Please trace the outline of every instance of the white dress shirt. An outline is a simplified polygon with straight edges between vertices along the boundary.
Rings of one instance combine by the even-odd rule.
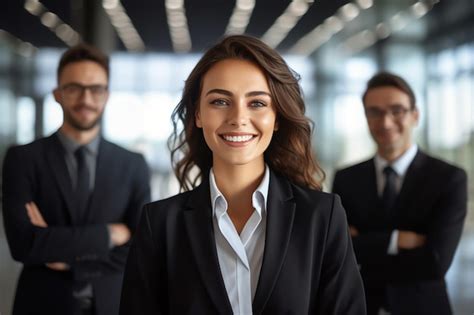
[[[226,199],[217,187],[212,168],[210,171],[210,185],[211,201],[213,212],[213,220],[214,232],[219,264],[227,293],[234,314],[239,315],[248,315],[252,314],[252,302],[254,298],[261,269],[265,244],[266,220],[266,203],[268,194],[269,180],[269,170],[266,165],[264,177],[252,196],[252,204],[254,211],[239,235],[227,212],[228,206]]]
[[[385,184],[385,177],[383,171],[386,166],[390,165],[396,173],[396,181],[395,181],[397,193],[399,193],[408,168],[414,159],[418,150],[417,144],[413,144],[405,153],[396,160],[390,163],[377,154],[374,159],[376,174],[376,178],[378,195],[382,196],[383,191]],[[398,254],[398,230],[394,230],[391,235],[390,241],[387,253],[394,255]]]

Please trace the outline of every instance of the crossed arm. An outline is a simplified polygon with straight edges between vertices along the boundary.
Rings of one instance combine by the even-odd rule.
[[[391,233],[390,231],[359,231],[353,226],[351,230],[354,247],[358,261],[365,269],[391,270],[390,274],[383,274],[392,281],[411,281],[415,279],[426,280],[443,278],[450,266],[460,238],[467,209],[467,178],[465,172],[458,169],[445,178],[439,193],[434,196],[429,214],[424,220],[423,230],[425,234],[414,231],[400,230],[397,242],[399,250],[398,255],[387,255],[387,247]]]
[[[107,225],[109,232],[110,241],[113,246],[120,246],[124,244],[129,240],[131,235],[129,230],[125,224],[121,223],[113,223]],[[34,202],[29,202],[25,204],[25,205],[31,224],[37,227],[46,228],[48,227],[48,225],[41,214],[40,210]],[[58,271],[65,271],[70,269],[69,263],[61,262],[52,262],[50,263],[46,263],[46,266],[51,269]]]
[[[5,157],[3,168],[3,211],[5,230],[11,253],[14,259],[28,265],[44,265],[65,271],[68,264],[78,279],[85,279],[98,276],[105,273],[122,271],[128,251],[129,230],[135,227],[142,205],[149,201],[149,179],[148,168],[143,158],[139,161],[134,161],[135,168],[131,195],[124,214],[123,223],[92,223],[82,226],[53,224],[48,215],[63,215],[67,212],[61,212],[62,201],[59,196],[54,195],[54,191],[48,192],[50,188],[46,166],[36,165],[42,158],[32,154],[23,147],[16,147],[9,150]],[[50,193],[50,198],[44,198]],[[56,264],[59,262],[67,265]]]
[[[397,241],[397,245],[398,249],[409,250],[417,248],[423,246],[426,242],[426,235],[417,233],[412,231],[404,230],[399,230],[398,235]],[[352,238],[359,236],[359,232],[355,226],[349,225],[350,234]]]

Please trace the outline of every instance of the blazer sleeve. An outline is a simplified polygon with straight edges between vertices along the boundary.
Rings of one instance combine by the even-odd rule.
[[[78,257],[107,257],[109,249],[109,238],[107,229],[104,224],[96,224],[78,227],[58,226],[51,226],[44,228],[35,226],[30,223],[25,206],[27,202],[34,200],[35,182],[35,173],[30,153],[21,147],[12,147],[7,152],[4,160],[2,177],[3,177],[2,189],[3,193],[3,211],[5,231],[11,253],[14,259],[26,264],[41,264],[49,262],[62,262],[71,263]]]
[[[398,255],[390,256],[390,267],[394,272],[390,274],[390,278],[394,281],[401,281],[426,280],[443,278],[451,265],[457,247],[460,240],[467,211],[467,176],[465,171],[457,168],[443,184],[444,187],[441,194],[436,202],[436,206],[431,217],[426,220],[429,221],[426,235],[427,237],[426,244],[419,248],[412,250],[401,250]]]
[[[149,314],[167,314],[166,303],[167,299],[165,269],[165,260],[164,251],[159,249],[157,240],[160,236],[156,233],[164,234],[161,228],[154,226],[150,218],[149,211],[145,205],[140,222],[133,239],[126,265],[122,289],[120,308],[120,315]],[[164,284],[159,286],[160,282]]]
[[[363,285],[355,258],[344,209],[343,208],[339,196],[334,195],[330,220],[327,232],[323,264],[322,268],[323,272],[320,283],[318,300],[320,301],[320,306],[317,312],[319,314],[366,314],[365,299]]]

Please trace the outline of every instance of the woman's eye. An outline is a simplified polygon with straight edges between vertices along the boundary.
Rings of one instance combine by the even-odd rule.
[[[215,99],[217,100],[212,100],[211,103],[212,104],[220,106],[227,106],[228,104],[228,102],[226,100],[222,99]]]
[[[251,107],[263,107],[267,106],[265,102],[261,101],[253,101],[250,103]]]

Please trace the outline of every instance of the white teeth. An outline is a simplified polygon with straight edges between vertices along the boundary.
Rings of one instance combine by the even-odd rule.
[[[235,142],[244,142],[249,141],[253,137],[252,135],[238,136],[230,136],[224,135],[223,137],[226,141]]]

